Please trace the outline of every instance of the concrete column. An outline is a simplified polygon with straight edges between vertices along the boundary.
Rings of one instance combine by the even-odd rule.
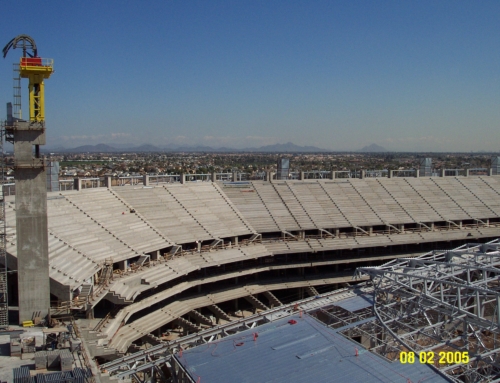
[[[369,235],[372,236],[373,234],[373,228],[374,227],[370,226],[367,231],[368,231]]]
[[[158,260],[160,258],[161,254],[160,255],[160,250],[156,251],[154,251],[150,253],[150,256],[151,260]]]
[[[234,182],[238,181],[238,174],[237,172],[233,172],[232,175],[232,181]]]
[[[217,173],[213,172],[211,174],[211,181],[214,182],[216,181],[216,174]]]
[[[273,182],[274,174],[275,174],[274,172],[270,172],[269,175],[269,182]]]
[[[145,174],[143,176],[143,185],[145,186],[149,186],[149,175]]]
[[[394,178],[394,170],[389,170],[388,177],[389,178]]]
[[[14,141],[14,147],[16,174],[15,181],[16,193],[15,197],[16,219],[16,233],[18,289],[19,322],[33,320],[36,316],[44,319],[48,317],[50,306],[50,289],[48,243],[47,206],[47,175],[44,162],[40,155],[40,145],[46,144],[45,124],[35,122],[9,121],[5,128],[6,132],[12,134]]]
[[[420,171],[421,170],[417,169],[415,171],[415,177],[418,178],[420,177]]]
[[[444,168],[440,170],[440,177],[445,177],[445,169]]]
[[[180,182],[181,184],[185,184],[186,182],[186,176],[183,172],[181,175],[180,173]]]
[[[272,172],[268,171],[266,173],[266,181],[268,182],[272,182]]]
[[[332,180],[336,178],[336,173],[335,171],[331,171],[329,176],[330,180],[331,178]]]
[[[105,176],[105,185],[107,188],[111,188],[112,186],[112,177],[110,176]]]
[[[82,183],[80,178],[74,178],[74,190],[76,190],[80,191],[82,188]]]
[[[489,168],[488,171],[488,176],[493,176],[493,168]]]
[[[201,241],[197,241],[197,251],[200,252],[201,252],[202,243]]]
[[[239,242],[239,241],[237,236],[233,238],[234,244],[236,246],[238,246]]]
[[[117,262],[118,268],[122,271],[126,271],[128,266],[128,261],[126,260],[121,261]]]
[[[469,177],[470,173],[469,169],[465,169],[465,177]]]
[[[304,180],[305,178],[305,174],[302,170],[300,173],[299,171],[299,180]]]
[[[364,179],[365,178],[365,174],[366,174],[365,170],[361,170],[360,173],[360,179]]]
[[[86,311],[86,319],[94,319],[94,310],[92,307],[88,309]]]

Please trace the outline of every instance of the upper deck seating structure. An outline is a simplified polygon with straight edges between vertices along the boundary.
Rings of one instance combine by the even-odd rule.
[[[141,293],[159,286],[161,290],[177,279],[205,268],[230,264],[235,270],[248,260],[282,254],[302,254],[333,250],[352,249],[449,240],[498,236],[498,226],[488,226],[488,220],[498,223],[500,216],[500,176],[478,177],[387,178],[254,182],[239,184],[210,183],[206,182],[145,187],[130,186],[49,193],[47,202],[48,214],[50,279],[69,291],[89,282],[108,259],[122,263],[125,269],[128,261],[151,255],[151,259],[167,253],[173,256],[178,245],[191,244],[183,247],[185,251],[149,267],[140,268],[113,282],[106,291],[107,299],[118,304],[132,304]],[[14,197],[6,199],[7,251],[15,258],[16,250]],[[482,226],[461,230],[456,221],[483,222]],[[213,241],[214,245],[203,243],[203,251],[194,251],[196,241]],[[255,234],[268,234],[263,243],[254,244]],[[233,238],[242,237],[249,240],[243,245],[235,245]],[[391,227],[387,230],[374,229],[376,233],[369,232],[373,226]],[[443,221],[455,230],[442,231]],[[285,242],[279,232],[291,234]],[[418,231],[418,224],[425,224],[426,230]],[[169,286],[171,294],[177,286]],[[331,229],[341,229],[341,235]],[[438,223],[433,231],[431,223]]]
[[[112,189],[114,193],[122,199],[129,207],[134,209],[163,234],[177,244],[251,234],[255,232],[227,198],[214,183],[199,183],[191,185],[171,185],[163,187],[129,188],[125,187]]]

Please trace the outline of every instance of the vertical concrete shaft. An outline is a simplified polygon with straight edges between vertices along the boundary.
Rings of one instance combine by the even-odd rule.
[[[46,318],[49,312],[50,302],[50,291],[48,245],[47,208],[46,171],[42,160],[39,155],[39,145],[45,145],[45,126],[40,123],[16,122],[13,130],[16,180],[16,195],[15,199],[16,213],[19,305],[19,322],[32,320],[36,317]],[[33,146],[35,146],[35,156],[33,156]]]

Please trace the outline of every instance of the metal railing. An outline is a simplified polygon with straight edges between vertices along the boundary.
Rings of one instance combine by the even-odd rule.
[[[470,168],[468,169],[470,177],[472,175],[480,176],[484,175],[488,175],[489,169],[490,168]]]
[[[414,169],[407,169],[403,170],[392,170],[392,173],[393,177],[415,177],[416,175],[416,170]]]
[[[176,183],[180,182],[180,175],[176,174],[160,174],[156,175],[149,175],[149,184],[157,184],[155,185],[162,184]]]
[[[302,172],[290,172],[287,180],[300,180],[302,174],[303,180],[340,179],[367,178],[385,178],[389,177],[400,178],[409,178],[417,176],[417,169],[388,170],[386,169],[375,170],[349,170],[331,171],[317,170]],[[80,183],[82,189],[97,188],[106,186],[105,178],[110,178],[113,186],[143,186],[145,176],[141,175],[136,175],[132,176],[111,176],[62,179],[58,180],[59,191],[76,190],[75,183]],[[184,174],[184,182],[212,182],[215,176],[215,181],[230,182],[242,182],[256,180],[267,180],[267,172],[246,173],[242,172],[234,173],[216,173]],[[432,173],[431,177],[458,177],[495,175],[491,168],[469,168],[467,169],[434,169]],[[163,184],[181,183],[181,174],[152,174],[147,176],[151,186]],[[10,196],[15,195],[15,183],[11,181],[4,184],[4,196]],[[276,175],[274,174],[272,179],[276,180]]]
[[[128,185],[133,186],[141,184],[143,184],[143,176],[118,176],[118,186],[124,186]]]
[[[59,185],[59,191],[74,190],[74,180],[72,179],[68,180],[60,180],[58,181]]]
[[[7,184],[3,184],[3,194],[4,198],[6,196],[15,195],[15,183],[5,183]]]

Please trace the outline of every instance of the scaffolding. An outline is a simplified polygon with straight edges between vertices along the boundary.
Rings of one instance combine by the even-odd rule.
[[[433,369],[457,382],[500,382],[500,239],[484,244],[470,243],[452,250],[434,251],[415,258],[398,259],[379,267],[360,267],[356,272],[358,276],[369,275],[374,287],[374,302],[373,309],[374,319],[349,329],[344,335],[368,345],[371,351],[391,360],[401,360],[401,353],[413,353],[415,360],[425,360],[432,354],[433,362],[426,362]],[[450,359],[447,355],[458,356]]]
[[[7,275],[6,241],[6,228],[5,213],[4,190],[4,184],[6,183],[6,179],[5,156],[3,142],[4,144],[5,123],[2,121],[0,132],[0,170],[2,174],[0,193],[0,328],[8,327],[9,323],[8,318],[8,298]]]

